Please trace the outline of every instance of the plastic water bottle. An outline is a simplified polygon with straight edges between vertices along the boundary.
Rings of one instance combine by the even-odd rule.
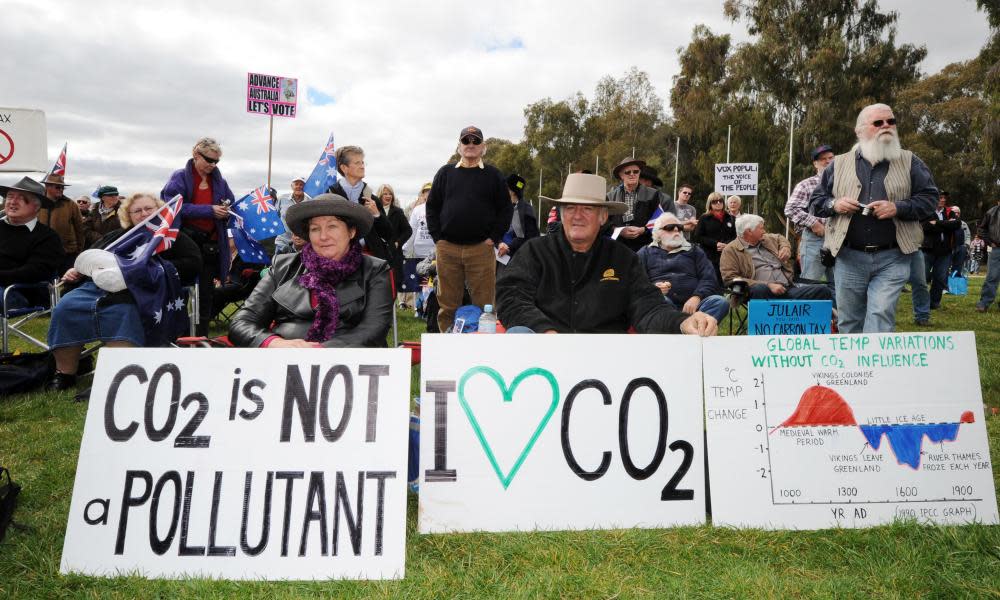
[[[478,325],[478,331],[481,333],[486,333],[495,334],[496,332],[497,318],[493,311],[493,305],[487,304],[479,318]]]

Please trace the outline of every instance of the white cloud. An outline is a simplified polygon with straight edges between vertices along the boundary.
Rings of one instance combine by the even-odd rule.
[[[522,0],[508,3],[426,2],[345,3],[314,0],[303,2],[192,2],[148,3],[99,0],[84,3],[15,0],[4,3],[5,51],[0,58],[5,105],[41,108],[47,112],[49,151],[53,159],[65,140],[69,142],[68,175],[74,193],[91,191],[100,183],[116,183],[123,192],[160,189],[172,170],[182,167],[196,138],[206,134],[217,138],[225,148],[221,169],[238,195],[265,181],[267,169],[268,119],[244,110],[247,71],[299,78],[300,102],[296,119],[275,119],[272,185],[283,191],[293,176],[310,173],[331,129],[339,145],[356,144],[365,148],[370,183],[390,182],[405,199],[411,198],[452,152],[459,129],[474,122],[490,137],[521,138],[524,106],[542,98],[562,99],[580,91],[589,96],[602,75],[620,76],[634,65],[647,72],[665,101],[677,66],[677,49],[688,43],[696,23],[745,41],[744,26],[723,20],[720,4],[686,0],[667,3],[551,2],[540,4]],[[927,73],[950,62],[974,56],[988,34],[974,2],[948,3],[884,0],[882,5],[901,11],[899,41],[928,45]],[[310,88],[334,99],[332,103],[308,102]]]

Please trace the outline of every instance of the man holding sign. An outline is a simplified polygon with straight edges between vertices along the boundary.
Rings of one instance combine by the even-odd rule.
[[[525,244],[497,282],[497,296],[500,319],[508,329],[523,332],[568,333],[625,333],[630,327],[641,333],[682,333],[706,336],[714,335],[717,329],[716,319],[700,311],[688,316],[665,303],[659,290],[651,284],[637,257],[628,247],[597,235],[611,213],[619,214],[625,210],[625,204],[605,201],[606,179],[596,175],[576,173],[567,176],[561,199],[547,199],[561,206],[563,228],[547,236],[533,239]]]

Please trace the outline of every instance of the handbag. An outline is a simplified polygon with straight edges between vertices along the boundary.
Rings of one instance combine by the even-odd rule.
[[[957,271],[955,271],[948,277],[948,293],[951,295],[968,295],[968,279]]]

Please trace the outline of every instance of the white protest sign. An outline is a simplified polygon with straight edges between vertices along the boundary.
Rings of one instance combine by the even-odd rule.
[[[943,524],[998,523],[998,516],[973,334],[969,332],[942,332],[827,336],[760,336],[713,338],[704,341],[705,401],[713,523],[727,526],[808,529],[831,527],[867,527],[904,519]]]
[[[0,172],[45,172],[51,165],[47,157],[47,130],[45,113],[41,110],[0,107]]]
[[[714,191],[727,195],[756,196],[758,181],[758,163],[722,163],[715,165],[715,182]]]
[[[86,421],[63,550],[60,572],[112,576],[126,572],[151,577],[207,577],[233,579],[401,578],[404,574],[407,447],[410,369],[408,352],[394,349],[105,349],[101,350]]]
[[[285,77],[253,73],[248,73],[246,106],[247,112],[291,118],[296,117],[298,91],[297,79]]]
[[[458,531],[494,531],[660,527],[701,524],[706,521],[699,338],[677,335],[438,335],[422,337],[420,497],[419,530],[423,533]]]

